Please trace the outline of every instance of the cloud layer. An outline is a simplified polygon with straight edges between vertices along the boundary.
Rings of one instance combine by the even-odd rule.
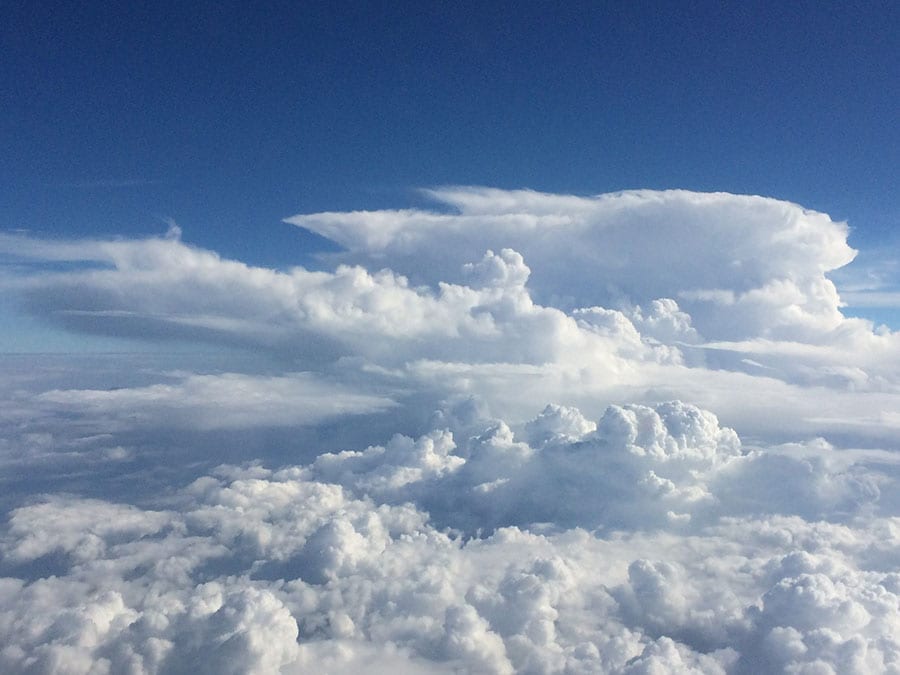
[[[418,439],[397,436],[384,446],[321,456],[310,464],[280,468],[222,466],[170,494],[167,508],[151,509],[71,496],[49,495],[11,511],[2,546],[4,565],[16,573],[3,581],[0,620],[4,669],[137,672],[299,672],[315,663],[335,673],[365,661],[370,667],[418,672],[669,672],[792,672],[814,667],[841,672],[888,672],[900,657],[897,519],[878,505],[880,490],[896,490],[895,478],[864,457],[848,460],[829,447],[749,450],[709,413],[677,402],[655,407],[613,407],[595,423],[573,410],[550,406],[527,427],[530,442],[517,438],[502,421],[482,420],[483,433],[458,444],[450,430],[435,430]]]
[[[841,299],[828,274],[853,260],[845,225],[791,203],[742,195],[638,191],[587,197],[475,188],[429,190],[436,209],[312,214],[289,219],[346,247],[313,270],[256,268],[168,237],[109,241],[46,241],[2,235],[0,247],[9,261],[0,283],[26,310],[70,329],[175,344],[185,340],[208,345],[213,353],[93,358],[32,356],[0,358],[0,474],[6,523],[0,536],[0,670],[7,672],[228,672],[759,673],[900,673],[899,493],[900,347],[896,334],[841,314]]]

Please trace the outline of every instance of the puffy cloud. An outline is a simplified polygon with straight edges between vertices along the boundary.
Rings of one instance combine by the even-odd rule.
[[[276,270],[249,266],[185,244],[176,237],[108,241],[46,242],[6,236],[0,246],[24,259],[84,263],[64,270],[40,265],[5,280],[4,286],[21,295],[32,310],[74,328],[158,339],[180,337],[266,351],[296,366],[380,386],[365,392],[393,399],[398,390],[427,390],[428,406],[455,396],[477,395],[497,404],[497,412],[515,423],[523,422],[548,401],[585,408],[623,402],[653,403],[674,398],[699,402],[745,433],[784,441],[785,416],[800,421],[804,434],[851,433],[851,420],[866,417],[865,432],[882,438],[893,433],[900,372],[900,337],[890,332],[873,333],[870,323],[841,316],[840,300],[826,273],[852,260],[845,226],[824,216],[778,200],[733,195],[638,191],[589,198],[459,187],[430,193],[452,211],[355,212],[299,216],[291,221],[321,232],[350,247],[334,271]],[[868,399],[841,395],[847,390],[873,393]]]
[[[332,274],[296,268],[286,272],[248,266],[167,238],[97,243],[80,261],[88,262],[96,257],[110,267],[69,272],[38,273],[8,283],[24,296],[32,310],[77,329],[151,338],[196,338],[264,349],[302,359],[316,368],[340,356],[359,356],[388,363],[419,357],[505,361],[545,362],[555,360],[566,350],[601,349],[579,330],[574,320],[557,309],[535,305],[524,285],[531,271],[515,250],[488,251],[480,262],[463,266],[471,285],[439,284],[437,288],[411,287],[407,279],[386,269],[373,274],[358,266],[339,266]],[[81,245],[59,244],[62,251]]]
[[[45,263],[5,278],[4,286],[22,297],[31,310],[76,329],[155,339],[183,338],[261,350],[300,368],[369,384],[366,393],[394,400],[398,391],[417,391],[425,406],[458,396],[481,396],[513,423],[523,422],[550,400],[598,414],[608,403],[653,403],[674,398],[698,402],[746,434],[783,441],[788,418],[806,435],[862,433],[882,440],[894,432],[900,369],[900,336],[841,315],[839,297],[825,274],[852,260],[845,226],[821,214],[778,200],[722,194],[637,191],[592,198],[470,188],[431,191],[450,211],[357,212],[301,215],[291,221],[318,231],[349,247],[334,271],[276,270],[249,266],[188,245],[176,237],[106,241],[48,242],[6,236],[0,246],[21,259]],[[60,270],[52,264],[60,261],[82,263]],[[867,399],[842,394],[868,392]]]
[[[520,470],[557,448],[576,454],[569,461],[593,477],[607,471],[609,484],[626,483],[636,470],[670,466],[670,489],[691,492],[698,477],[739,468],[750,455],[708,413],[678,403],[656,409],[613,409],[594,427],[575,410],[550,406],[529,429],[567,429],[532,449],[496,423],[461,455],[445,432],[414,442],[398,437],[389,449],[321,456],[315,463],[278,469],[223,467],[172,494],[166,509],[150,510],[95,500],[48,498],[13,510],[2,544],[5,561],[33,562],[31,580],[9,577],[0,584],[0,663],[12,671],[34,668],[88,672],[92,668],[162,672],[198,669],[202,672],[298,672],[320,657],[331,672],[366,661],[375,669],[408,668],[410,672],[448,672],[455,668],[486,672],[751,672],[760,667],[787,672],[823,664],[837,672],[887,671],[895,661],[900,585],[893,570],[900,559],[893,517],[829,523],[776,514],[782,509],[763,493],[737,517],[706,519],[707,524],[639,516],[630,521],[591,501],[610,497],[573,490],[573,477],[545,468],[532,472],[506,522],[489,536],[463,536],[440,525],[454,517],[435,506],[465,485],[457,480],[486,444]],[[548,524],[530,522],[516,514],[542,493],[546,504],[571,499],[568,513],[595,530],[572,529],[558,513]],[[646,510],[651,494],[636,487],[614,496],[628,510]],[[609,456],[596,468],[597,454],[577,455],[576,448],[593,443]],[[51,575],[36,564],[52,551],[63,554]],[[865,461],[856,466],[881,481],[893,480]],[[609,519],[620,521],[618,533],[595,529]],[[796,484],[818,484],[822,479],[800,473]],[[798,503],[814,491],[795,494]],[[342,462],[354,471],[337,471]]]
[[[577,408],[548,404],[540,414],[526,425],[526,430],[528,442],[535,447],[564,442],[578,442],[597,429],[596,423],[586,419]]]
[[[543,522],[559,527],[579,526],[599,531],[641,527],[687,528],[691,522],[704,523],[724,515],[798,514],[810,519],[847,520],[878,509],[891,474],[871,469],[883,459],[878,454],[855,460],[820,440],[807,445],[745,449],[732,429],[721,427],[714,415],[679,401],[650,406],[610,406],[596,423],[587,419],[576,409],[551,404],[522,429],[529,442],[520,441],[504,421],[485,422],[481,433],[465,437],[442,429],[416,439],[399,436],[383,447],[321,455],[309,466],[311,478],[340,484],[360,495],[370,495],[391,503],[416,502],[426,508],[436,522],[471,532],[506,526],[532,527]]]
[[[4,549],[8,561],[32,560],[46,556],[57,551],[72,556],[74,560],[91,560],[101,555],[108,540],[136,538],[155,534],[166,526],[165,514],[140,510],[130,506],[113,504],[98,500],[71,499],[62,497],[49,500],[12,513],[8,522],[7,536],[12,544]]]
[[[841,322],[838,294],[824,273],[850,263],[855,252],[846,245],[847,227],[823,214],[775,199],[719,193],[701,194],[675,190],[660,192],[642,190],[588,197],[464,187],[430,190],[426,193],[451,213],[420,210],[306,214],[287,221],[328,237],[350,249],[344,259],[360,261],[375,255],[400,272],[425,281],[453,278],[471,249],[512,247],[523,254],[533,271],[532,284],[538,296],[573,306],[614,305],[622,301],[641,304],[676,295],[685,302],[701,334],[715,338],[752,335],[806,335],[831,329]]]
[[[200,598],[193,597],[188,610],[180,619],[178,627],[179,637],[162,665],[162,669],[178,672],[190,671],[204,673],[276,673],[296,662],[299,649],[297,644],[298,628],[295,619],[281,601],[271,591],[250,586],[233,590],[220,588],[214,581],[197,589]]]
[[[210,354],[0,358],[0,502],[6,518],[0,536],[0,670],[7,672],[368,672],[615,673],[900,672],[900,489],[896,444],[900,398],[900,337],[845,316],[829,273],[852,260],[845,225],[798,206],[761,197],[644,191],[584,197],[474,188],[431,190],[440,209],[316,214],[291,219],[347,247],[321,262],[326,270],[256,268],[185,244],[174,230],[164,238],[53,242],[2,235],[0,248],[17,260],[0,281],[35,313],[76,329],[157,340],[184,338],[237,349]]]

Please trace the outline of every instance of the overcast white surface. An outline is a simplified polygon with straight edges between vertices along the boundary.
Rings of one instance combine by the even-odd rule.
[[[235,672],[900,673],[900,338],[888,330],[841,314],[841,296],[828,276],[854,259],[846,225],[796,205],[755,196],[642,191],[587,197],[463,187],[431,190],[436,209],[310,214],[289,219],[346,247],[314,269],[260,269],[183,243],[175,229],[162,238],[48,242],[19,235],[0,236],[0,249],[15,261],[0,282],[32,314],[75,330],[182,345],[184,340],[209,345],[210,354],[3,357],[0,414],[0,477],[6,521],[0,543],[0,669],[4,672]]]

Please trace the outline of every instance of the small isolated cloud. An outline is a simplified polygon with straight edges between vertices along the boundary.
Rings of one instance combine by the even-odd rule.
[[[854,259],[846,225],[792,203],[751,196],[641,191],[586,197],[456,186],[428,191],[437,208],[305,214],[289,221],[330,238],[346,250],[321,258],[321,270],[255,267],[185,243],[174,222],[166,235],[141,239],[46,241],[20,234],[0,236],[0,250],[11,261],[0,286],[33,314],[69,329],[168,344],[175,338],[210,347],[184,354],[4,357],[0,367],[0,672],[419,673],[895,673],[900,663],[900,455],[900,346],[898,334],[846,316],[831,274]]]

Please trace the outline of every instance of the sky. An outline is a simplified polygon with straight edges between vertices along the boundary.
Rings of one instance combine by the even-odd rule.
[[[319,243],[280,222],[294,213],[406,206],[416,202],[415,189],[452,184],[532,189],[588,195],[638,188],[725,191],[786,199],[850,222],[856,248],[883,250],[894,246],[900,210],[896,187],[900,142],[897,123],[900,12],[894,3],[745,3],[734,9],[718,3],[570,3],[554,9],[543,3],[267,3],[166,3],[147,6],[94,2],[73,5],[52,2],[7,7],[3,29],[0,213],[5,229],[21,228],[50,237],[158,233],[170,218],[182,225],[187,240],[251,262],[282,265],[303,263]]]
[[[896,3],[741,3],[620,3],[512,4],[158,3],[7,6],[0,31],[0,667],[3,673],[519,673],[900,674],[900,305],[897,101],[900,19]]]

